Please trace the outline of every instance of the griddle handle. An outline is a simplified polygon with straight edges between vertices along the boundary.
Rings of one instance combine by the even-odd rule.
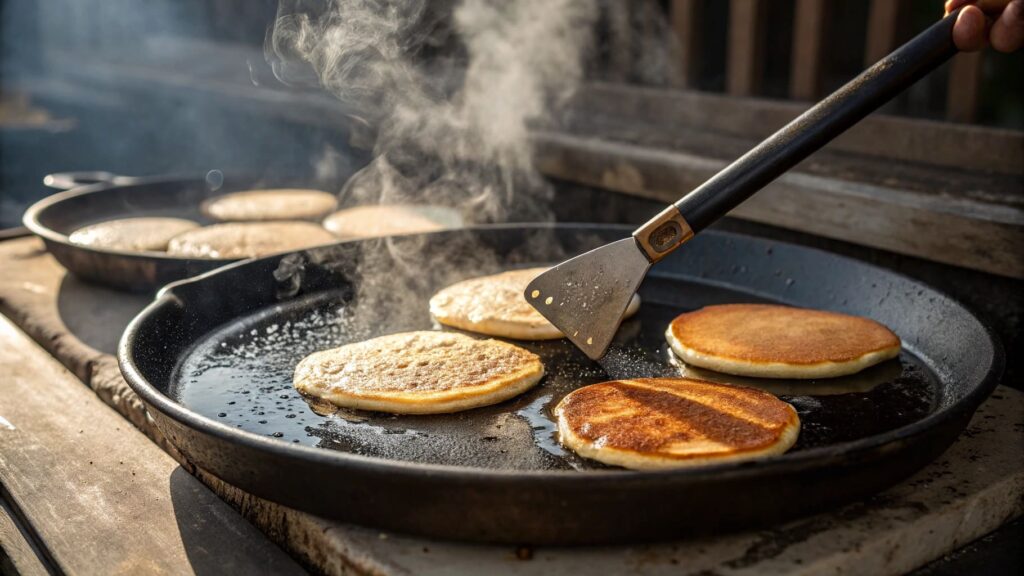
[[[958,52],[952,38],[953,26],[959,13],[958,9],[927,29],[814,106],[677,202],[675,206],[694,232],[707,227],[762,188],[949,59]]]
[[[136,180],[132,177],[123,176],[104,171],[74,171],[54,173],[45,176],[42,183],[46,186],[58,190],[69,190],[80,187],[102,185],[120,185],[129,184]]]

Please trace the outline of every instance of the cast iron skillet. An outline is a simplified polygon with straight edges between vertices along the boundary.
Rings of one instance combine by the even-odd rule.
[[[351,242],[239,263],[167,287],[129,326],[119,346],[120,368],[163,432],[194,463],[252,494],[318,515],[401,532],[464,540],[543,544],[592,544],[662,539],[765,525],[864,497],[902,479],[934,459],[952,443],[997,382],[1002,366],[1002,351],[985,326],[960,304],[913,280],[850,259],[802,247],[714,231],[705,232],[657,266],[639,290],[644,303],[638,318],[625,323],[602,366],[591,362],[566,341],[522,344],[542,355],[548,373],[538,388],[506,403],[453,415],[402,417],[353,412],[321,415],[291,388],[291,371],[300,358],[313,350],[402,330],[431,328],[426,301],[436,289],[458,279],[514,267],[554,262],[628,234],[629,228],[597,225],[535,225],[489,227]],[[599,466],[558,448],[550,411],[563,395],[582,385],[610,378],[680,373],[660,336],[675,313],[709,304],[741,301],[774,301],[870,316],[889,325],[905,342],[901,358],[844,381],[803,383],[765,382],[799,410],[803,426],[797,447],[785,455],[755,461],[660,472],[635,472]],[[848,388],[848,393],[818,396],[823,386]]]
[[[209,271],[238,259],[200,259],[177,257],[158,252],[132,252],[81,246],[69,242],[68,235],[78,228],[110,219],[145,216],[162,216],[187,218],[203,224],[213,224],[199,209],[200,203],[207,198],[239,190],[271,187],[265,178],[232,175],[227,177],[219,171],[212,171],[205,177],[156,177],[138,178],[114,175],[107,172],[83,172],[54,174],[46,177],[45,184],[65,191],[40,200],[27,210],[23,219],[25,226],[44,241],[48,251],[67,269],[80,278],[116,289],[137,292],[152,292],[168,283]],[[287,187],[296,187],[294,181]]]

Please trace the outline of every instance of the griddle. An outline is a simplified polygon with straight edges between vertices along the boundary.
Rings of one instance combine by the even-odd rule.
[[[630,234],[628,226],[515,224],[349,242],[234,264],[167,287],[128,327],[117,353],[123,374],[167,437],[191,462],[249,493],[324,517],[407,533],[462,540],[527,544],[597,544],[657,540],[767,525],[869,496],[913,473],[943,452],[956,438],[1002,373],[1002,352],[987,328],[961,304],[916,281],[864,263],[804,247],[710,230],[661,262],[639,288],[644,303],[637,317],[623,324],[606,358],[594,363],[568,341],[519,343],[543,356],[548,374],[536,389],[504,403],[450,415],[404,416],[333,410],[307,402],[290,385],[295,363],[311,351],[405,330],[438,328],[429,317],[427,302],[436,289],[465,278],[512,268],[551,264]],[[680,374],[685,370],[669,353],[661,333],[676,314],[706,305],[729,302],[776,302],[864,315],[885,323],[904,340],[901,357],[853,377],[816,382],[756,381],[795,406],[804,424],[796,447],[786,454],[759,460],[669,471],[627,471],[584,460],[558,446],[551,410],[568,391],[605,379]]]
[[[78,245],[70,242],[67,236],[81,227],[113,219],[150,216],[187,218],[204,225],[216,223],[200,212],[200,204],[206,199],[236,191],[282,186],[291,188],[319,186],[293,178],[271,178],[212,171],[204,175],[189,176],[173,175],[150,177],[127,177],[100,171],[51,174],[45,180],[46,185],[65,190],[38,201],[27,210],[23,219],[25,226],[44,241],[47,249],[67,270],[86,281],[129,292],[153,292],[168,283],[209,271],[239,259],[205,259],[181,257],[159,252],[126,251]]]

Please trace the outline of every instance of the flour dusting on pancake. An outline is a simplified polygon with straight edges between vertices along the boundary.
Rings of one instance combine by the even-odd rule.
[[[682,378],[644,378],[612,381],[586,386],[567,395],[555,409],[561,443],[581,456],[612,465],[641,470],[674,468],[754,458],[783,453],[794,444],[799,432],[799,419],[793,407],[764,391]]]
[[[419,331],[389,335],[314,353],[301,360],[294,371],[293,385],[304,394],[342,407],[405,414],[449,413],[502,402],[536,385],[544,374],[544,368],[538,356],[512,344],[495,340],[482,340],[451,332]]]
[[[832,312],[766,304],[730,304],[705,307],[696,311],[682,314],[671,322],[665,335],[673,351],[686,363],[728,374],[766,378],[826,378],[852,374],[898,355],[901,347],[900,339],[886,327],[870,319]]]
[[[527,302],[524,292],[529,282],[549,268],[541,267],[509,271],[493,275],[468,279],[444,288],[430,299],[430,309],[432,316],[441,324],[465,330],[494,336],[526,340],[543,340],[563,338],[564,334],[560,331]],[[639,296],[634,295],[625,314],[626,319],[635,314],[640,304]]]
[[[69,235],[69,241],[74,244],[97,248],[130,251],[165,251],[172,238],[182,233],[200,227],[197,223],[186,219],[163,217],[138,217],[112,220],[90,225],[76,230]]]
[[[235,222],[215,225],[189,231],[172,239],[168,246],[168,252],[174,255],[197,258],[227,259],[250,258],[305,248],[330,243],[336,240],[332,235],[316,224],[305,222]]]

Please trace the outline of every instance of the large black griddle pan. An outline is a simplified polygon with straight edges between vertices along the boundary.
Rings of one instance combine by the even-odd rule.
[[[22,218],[25,226],[44,241],[47,249],[67,270],[87,281],[120,290],[135,292],[152,292],[168,283],[209,271],[238,259],[202,259],[179,257],[160,252],[133,252],[84,246],[71,243],[67,236],[81,227],[113,219],[148,216],[177,217],[190,219],[205,225],[215,223],[200,212],[200,204],[206,199],[235,191],[272,187],[266,179],[242,175],[226,176],[217,170],[203,177],[170,176],[135,178],[100,172],[63,173],[47,176],[45,183],[52,187],[64,190],[41,200],[30,207]],[[293,181],[288,187],[297,187]]]
[[[926,367],[934,392],[929,409],[909,423],[852,440],[842,436],[877,409],[857,412],[858,394],[834,396],[841,408],[828,435],[805,425],[801,438],[818,440],[779,457],[673,471],[635,472],[589,465],[580,470],[564,469],[574,456],[547,457],[542,447],[554,401],[570,389],[607,377],[635,376],[651,367],[628,358],[656,358],[665,351],[658,339],[632,335],[629,321],[621,327],[619,338],[641,342],[605,374],[566,341],[555,354],[531,343],[544,357],[548,375],[537,389],[503,404],[452,415],[390,418],[364,414],[318,416],[290,389],[289,374],[302,355],[325,344],[308,335],[252,353],[250,335],[289,330],[326,309],[348,311],[347,319],[328,324],[332,344],[430,325],[426,302],[434,290],[455,280],[512,267],[555,262],[629,234],[626,227],[562,224],[491,227],[352,242],[239,263],[167,287],[128,327],[118,351],[121,370],[163,432],[192,462],[252,494],[322,516],[402,532],[465,540],[543,544],[591,544],[660,539],[764,525],[856,500],[903,479],[938,456],[953,442],[996,383],[1002,367],[1002,350],[982,323],[960,304],[911,279],[849,259],[816,250],[709,230],[663,261],[640,287],[644,311],[663,310],[652,320],[655,333],[677,312],[717,302],[767,300],[869,316],[887,324],[904,340],[905,357]],[[195,380],[211,384],[232,409],[248,404],[263,414],[233,425],[204,403],[193,409],[179,401]],[[264,363],[248,377],[230,368],[243,354]],[[269,423],[303,422],[272,437],[254,418],[277,418]],[[330,430],[363,430],[353,442]],[[205,363],[202,372],[187,368],[198,356]],[[529,411],[543,398],[551,399],[547,408]],[[270,373],[280,375],[276,387],[266,385]],[[793,404],[820,400],[798,395]],[[506,427],[493,431],[500,416]]]

